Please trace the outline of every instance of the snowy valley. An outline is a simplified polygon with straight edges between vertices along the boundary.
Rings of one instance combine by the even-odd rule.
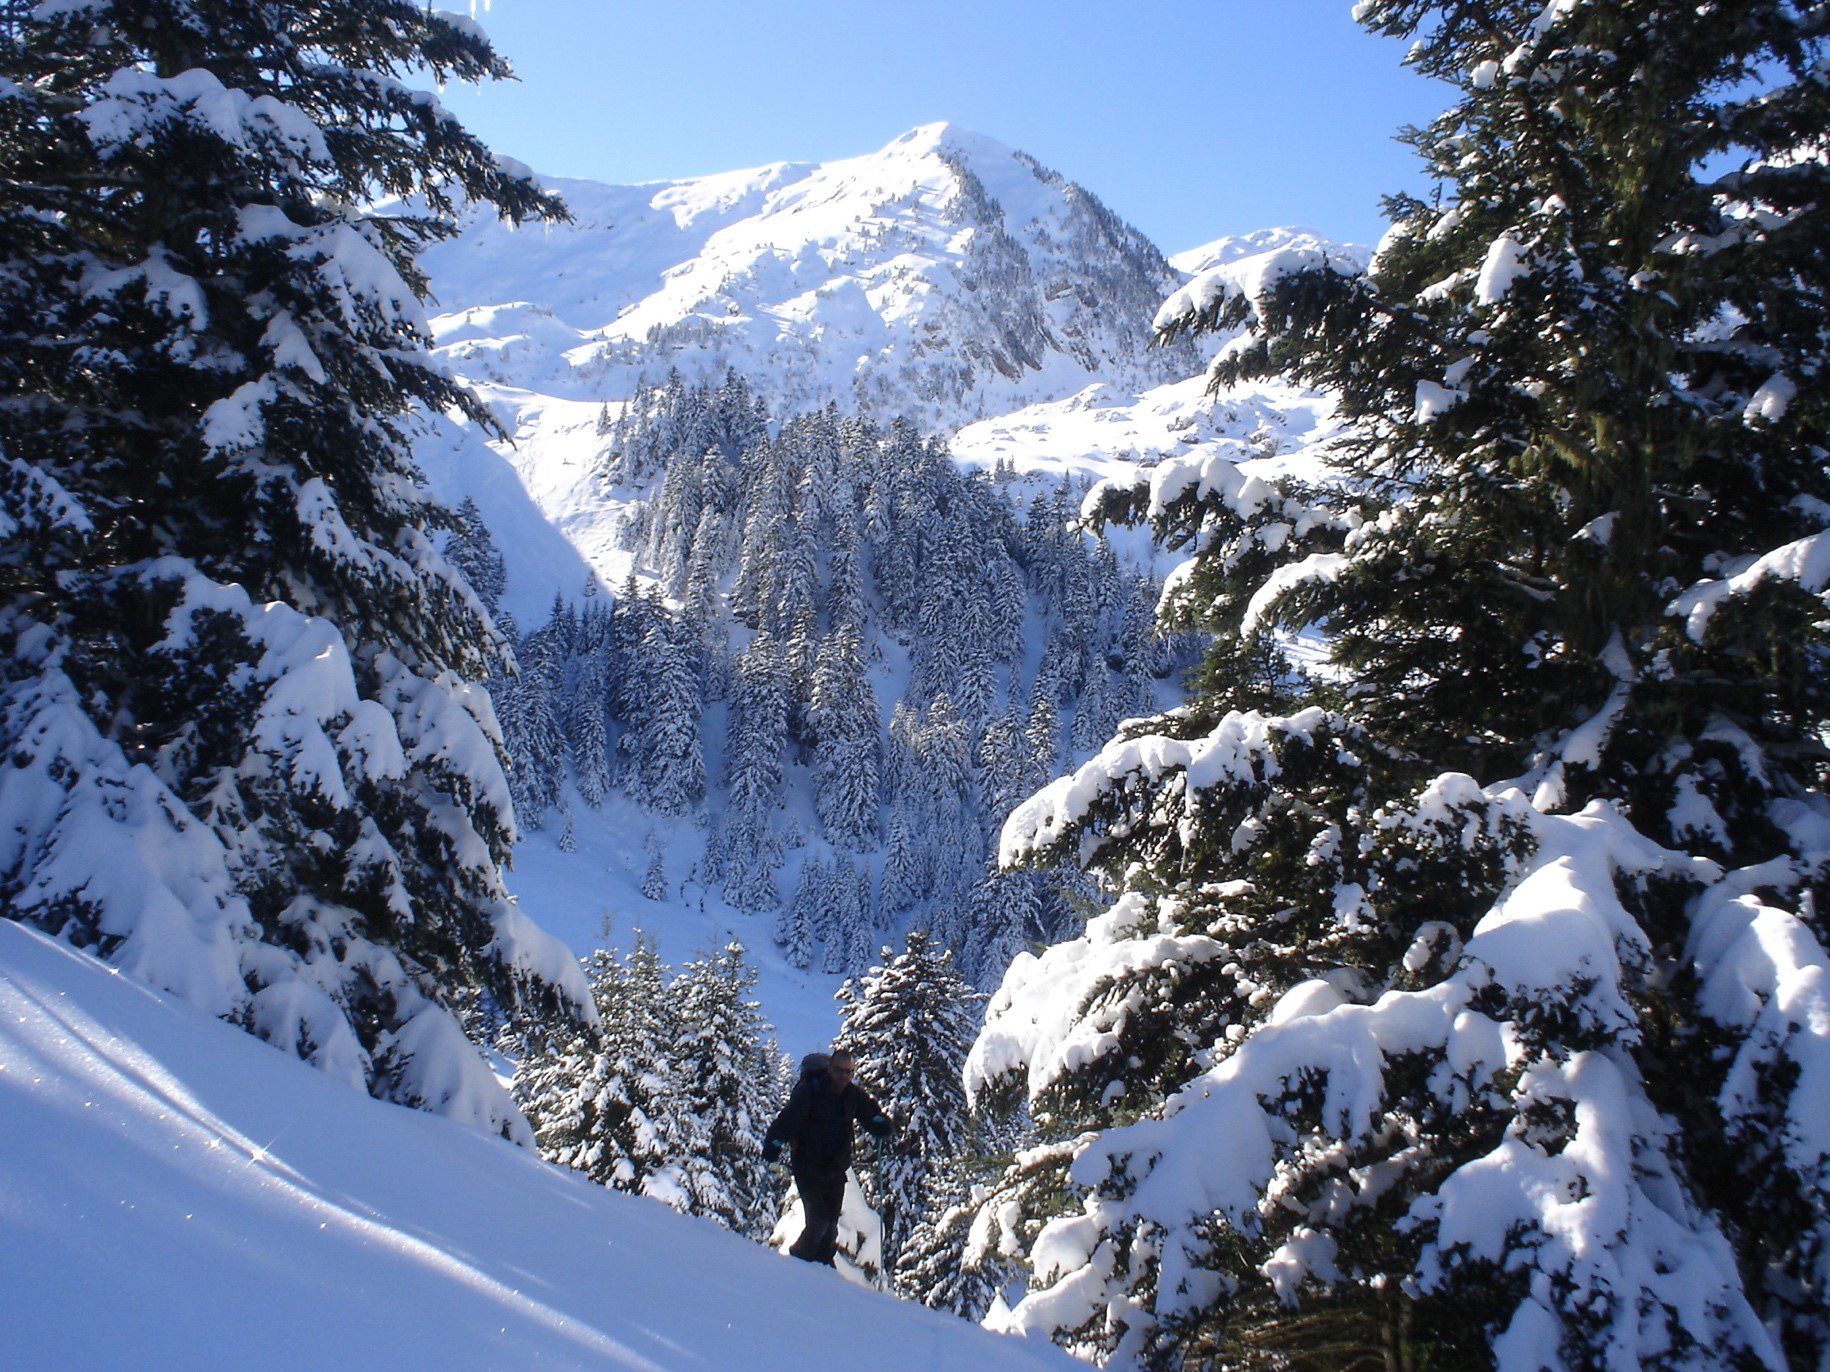
[[[1203,245],[1179,269],[1084,190],[990,139],[944,123],[912,130],[873,155],[633,188],[554,180],[575,221],[515,228],[479,214],[428,255],[438,354],[486,400],[511,439],[486,444],[474,428],[440,424],[417,447],[436,490],[473,513],[502,572],[480,578],[521,635],[522,689],[495,689],[518,765],[517,811],[524,833],[509,880],[524,910],[579,951],[644,930],[671,962],[735,937],[751,950],[767,1015],[796,1054],[831,1036],[833,991],[911,923],[934,925],[980,986],[994,987],[1013,951],[1069,928],[1074,891],[1041,888],[999,901],[985,871],[996,829],[1014,800],[1097,747],[1121,718],[1173,703],[1194,643],[1149,641],[1155,586],[1176,562],[1137,531],[1115,530],[1110,546],[1063,533],[1086,489],[1181,453],[1220,451],[1265,473],[1309,473],[1332,416],[1325,396],[1275,384],[1209,396],[1201,345],[1148,346],[1161,302],[1193,274],[1245,280],[1295,259],[1363,263],[1365,251],[1286,229]],[[742,713],[730,696],[756,629],[791,649],[778,768],[745,851],[777,854],[734,895],[715,849],[729,820],[730,750]],[[827,759],[811,722],[819,670],[864,675],[874,724],[863,764],[884,777],[882,798],[837,835],[820,816]],[[646,762],[638,703],[665,693],[638,646],[660,614],[629,601],[631,590],[666,598],[697,683],[681,706],[695,761]],[[902,775],[939,766],[963,769],[939,797]],[[580,686],[606,705],[579,757]],[[825,936],[782,933],[824,907]],[[813,869],[829,868],[848,894],[825,896]],[[1045,673],[1056,688],[1039,708],[1034,683]],[[858,656],[820,666],[821,646]],[[987,773],[986,749],[1010,755]]]

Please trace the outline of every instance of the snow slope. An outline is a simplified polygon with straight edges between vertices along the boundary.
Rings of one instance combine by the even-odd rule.
[[[951,453],[963,466],[990,468],[1002,461],[1033,477],[1124,480],[1132,470],[1207,445],[1232,451],[1240,463],[1256,463],[1255,475],[1293,474],[1312,478],[1320,473],[1318,447],[1335,431],[1334,406],[1326,396],[1278,382],[1210,394],[1206,376],[1200,375],[1135,393],[1100,383],[1062,400],[1039,403],[963,427],[951,439]]]
[[[582,956],[602,945],[626,951],[638,931],[654,941],[659,958],[672,969],[734,940],[741,941],[759,978],[753,994],[773,1030],[778,1046],[792,1058],[828,1048],[837,1028],[836,995],[844,976],[790,966],[774,941],[774,912],[745,912],[725,903],[717,889],[694,878],[694,867],[703,858],[706,833],[688,823],[658,819],[620,791],[609,796],[597,810],[587,806],[568,788],[568,809],[574,829],[574,850],[567,852],[558,847],[556,825],[524,832],[506,879],[521,909],[541,927]],[[642,895],[641,885],[649,859],[643,841],[657,829],[665,838],[666,899],[657,901]],[[792,779],[786,789],[795,816],[812,829],[810,789],[804,779]],[[791,891],[796,868],[790,867],[781,878]]]
[[[115,1367],[333,1367],[745,1369],[854,1367],[866,1339],[875,1369],[1078,1367],[1046,1343],[1005,1338],[844,1282],[654,1203],[602,1190],[496,1138],[437,1117],[375,1102],[221,1022],[9,920],[0,920],[0,1228],[7,1252],[0,1301],[5,1366],[19,1370]]]

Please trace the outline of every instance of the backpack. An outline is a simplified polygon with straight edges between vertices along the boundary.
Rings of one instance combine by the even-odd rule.
[[[803,1079],[816,1074],[824,1074],[828,1071],[830,1064],[830,1054],[823,1052],[811,1052],[802,1058],[800,1075]]]

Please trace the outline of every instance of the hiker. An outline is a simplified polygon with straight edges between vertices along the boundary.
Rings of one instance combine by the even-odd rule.
[[[814,1053],[803,1059],[801,1075],[787,1103],[766,1132],[762,1153],[765,1162],[776,1162],[785,1142],[791,1149],[791,1169],[804,1214],[804,1229],[789,1251],[804,1261],[834,1266],[839,1223],[854,1140],[854,1121],[881,1140],[893,1133],[890,1122],[872,1097],[853,1081],[857,1064],[851,1051],[837,1047],[830,1055]]]

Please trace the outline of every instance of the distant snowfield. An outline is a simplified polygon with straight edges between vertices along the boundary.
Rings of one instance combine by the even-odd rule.
[[[7,1368],[457,1368],[802,1369],[1062,1369],[1082,1366],[1047,1343],[1003,1337],[845,1282],[650,1201],[610,1192],[461,1124],[368,1099],[240,1031],[11,921],[0,920],[0,1226],[7,1260],[0,1288],[1,1360]]]
[[[1211,394],[1205,374],[1133,394],[1106,384],[1094,384],[1065,399],[1039,403],[965,426],[954,435],[949,446],[956,461],[967,468],[990,468],[1002,461],[1029,475],[1080,480],[1123,479],[1140,468],[1201,445],[1222,444],[1236,448],[1241,465],[1259,461],[1258,475],[1267,462],[1281,474],[1316,476],[1320,470],[1314,447],[1334,429],[1334,406],[1327,397],[1280,382]]]
[[[1198,246],[1171,254],[1167,259],[1173,268],[1191,277],[1221,267],[1233,267],[1237,279],[1243,281],[1255,273],[1276,254],[1291,250],[1320,252],[1361,270],[1366,266],[1372,251],[1365,246],[1331,240],[1308,228],[1283,225],[1220,238]]]

